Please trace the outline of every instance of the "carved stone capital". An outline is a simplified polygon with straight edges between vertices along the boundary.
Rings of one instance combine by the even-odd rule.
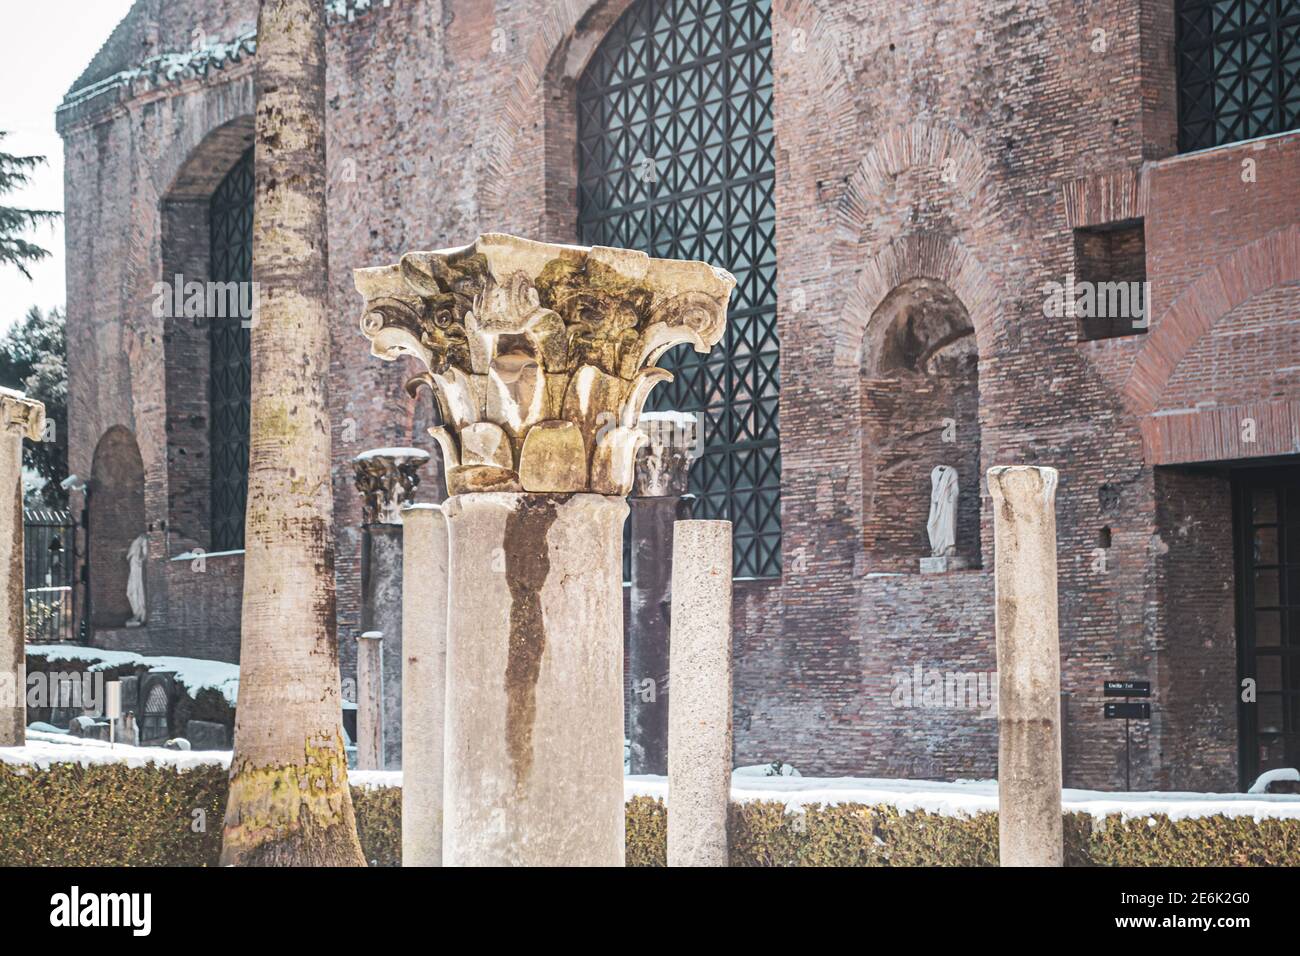
[[[655,259],[631,250],[546,244],[500,234],[486,234],[464,248],[405,254],[397,265],[356,270],[354,282],[366,301],[361,326],[376,356],[388,360],[411,354],[428,370],[407,384],[410,391],[427,383],[435,393],[445,426],[431,430],[445,458],[449,493],[508,491],[626,495],[632,486],[636,450],[646,439],[637,427],[643,405],[654,385],[673,376],[655,365],[664,351],[683,342],[706,354],[723,336],[733,276],[702,262]]]
[[[641,416],[638,428],[646,437],[636,456],[634,494],[640,497],[657,497],[687,495],[690,467],[703,444],[699,420],[695,414],[680,412],[646,412]]]
[[[0,424],[8,434],[17,434],[35,441],[41,440],[45,426],[45,408],[42,402],[26,397],[24,393],[0,386]]]
[[[363,524],[401,524],[400,509],[413,502],[415,491],[421,481],[417,470],[430,458],[428,452],[415,448],[384,448],[365,452],[353,459],[355,474],[355,486],[363,498]]]

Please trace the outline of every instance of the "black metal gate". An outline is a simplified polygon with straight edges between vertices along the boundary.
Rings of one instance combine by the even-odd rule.
[[[25,638],[28,643],[72,642],[76,636],[74,597],[74,577],[76,565],[76,532],[71,515],[67,511],[44,509],[28,509],[24,513]]]
[[[211,551],[239,550],[244,545],[244,521],[247,492],[251,387],[250,328],[242,316],[212,316],[207,316],[210,330],[210,371]],[[252,281],[252,224],[254,196],[253,149],[249,149],[214,192],[210,203],[211,275],[212,282],[246,284]],[[252,296],[240,295],[241,300],[252,301]]]
[[[1246,786],[1266,770],[1300,766],[1300,467],[1252,471],[1239,475],[1234,482],[1237,542],[1238,644],[1240,699],[1239,724],[1241,780]],[[1252,680],[1255,702],[1249,699]]]
[[[702,412],[704,448],[691,473],[691,491],[697,496],[696,517],[731,519],[734,532],[734,573],[741,577],[766,577],[780,574],[779,353],[776,322],[776,278],[770,3],[762,0],[641,0],[624,13],[599,46],[578,85],[579,239],[585,243],[638,249],[655,256],[704,260],[729,269],[736,278],[725,342],[706,357],[680,346],[659,362],[677,377],[651,394],[650,408]]]
[[[1300,0],[1178,0],[1176,33],[1180,151],[1196,150],[1293,129],[1300,125]]]

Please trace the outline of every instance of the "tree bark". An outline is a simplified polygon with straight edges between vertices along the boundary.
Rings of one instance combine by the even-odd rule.
[[[342,735],[335,604],[330,431],[327,398],[330,339],[326,305],[328,267],[325,193],[325,13],[321,0],[260,0],[258,22],[253,275],[257,296],[251,336],[252,362],[250,445],[241,649],[241,683],[221,863],[225,865],[365,865],[355,828]]]

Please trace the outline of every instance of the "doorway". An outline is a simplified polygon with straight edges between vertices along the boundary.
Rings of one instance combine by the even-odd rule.
[[[1300,767],[1300,465],[1278,468],[1242,469],[1234,473],[1233,482],[1237,575],[1239,712],[1239,734],[1241,782],[1244,790],[1264,771],[1284,767]],[[1254,682],[1255,701],[1240,699],[1249,697],[1250,680]]]

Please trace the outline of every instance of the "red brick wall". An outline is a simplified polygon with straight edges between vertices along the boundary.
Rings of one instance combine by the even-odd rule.
[[[979,465],[1041,463],[1059,467],[1058,519],[1063,689],[1070,694],[1067,782],[1115,786],[1124,739],[1101,715],[1100,681],[1120,676],[1160,680],[1162,720],[1152,721],[1138,780],[1221,787],[1236,759],[1223,742],[1218,696],[1236,672],[1221,672],[1219,623],[1167,618],[1197,587],[1165,533],[1172,514],[1213,512],[1217,498],[1155,476],[1164,454],[1157,410],[1209,401],[1267,404],[1294,400],[1294,342],[1285,322],[1294,316],[1295,226],[1300,134],[1175,158],[1171,0],[996,6],[977,0],[941,4],[777,0],[773,12],[779,320],[782,344],[783,580],[739,583],[735,592],[737,760],[786,760],[806,771],[984,776],[996,771],[994,724],[964,712],[893,706],[892,676],[910,667],[969,672],[993,668],[991,519],[985,487],[971,478],[963,536],[979,536],[985,569],[940,576],[916,575],[912,554],[869,554],[867,529],[904,514],[897,550],[924,543],[920,483],[873,493],[866,469],[871,435],[892,423],[861,411],[862,352],[874,313],[897,286],[920,277],[944,283],[968,311],[978,351]],[[373,360],[359,332],[351,268],[395,261],[403,251],[461,243],[490,228],[560,240],[573,237],[573,79],[623,3],[396,0],[329,31],[329,206],[335,352],[331,372],[341,645],[350,670],[351,630],[359,624],[359,506],[347,460],[373,445],[426,444],[427,398],[417,407],[400,391],[407,369]],[[146,508],[160,555],[178,550],[159,523],[169,508],[163,331],[147,314],[147,291],[161,273],[159,200],[207,133],[252,111],[247,62],[199,79],[79,108],[63,120],[67,160],[72,469],[83,474],[97,438],[115,422],[134,430],[145,462]],[[1073,318],[1044,318],[1042,289],[1074,268],[1073,228],[1143,216],[1153,310],[1150,334],[1081,344]],[[253,3],[141,2],[86,75],[98,77],[132,64],[143,43],[182,50],[196,21],[224,40],[250,25]],[[1179,444],[1180,456],[1241,454],[1196,440]],[[936,412],[919,403],[895,424],[918,429]],[[1198,559],[1223,572],[1224,553],[1207,539]],[[1278,411],[1266,428],[1275,441],[1291,421]],[[1241,183],[1241,159],[1256,159],[1256,182]],[[1096,553],[1103,527],[1112,534],[1103,562]],[[878,556],[899,576],[878,577]]]

